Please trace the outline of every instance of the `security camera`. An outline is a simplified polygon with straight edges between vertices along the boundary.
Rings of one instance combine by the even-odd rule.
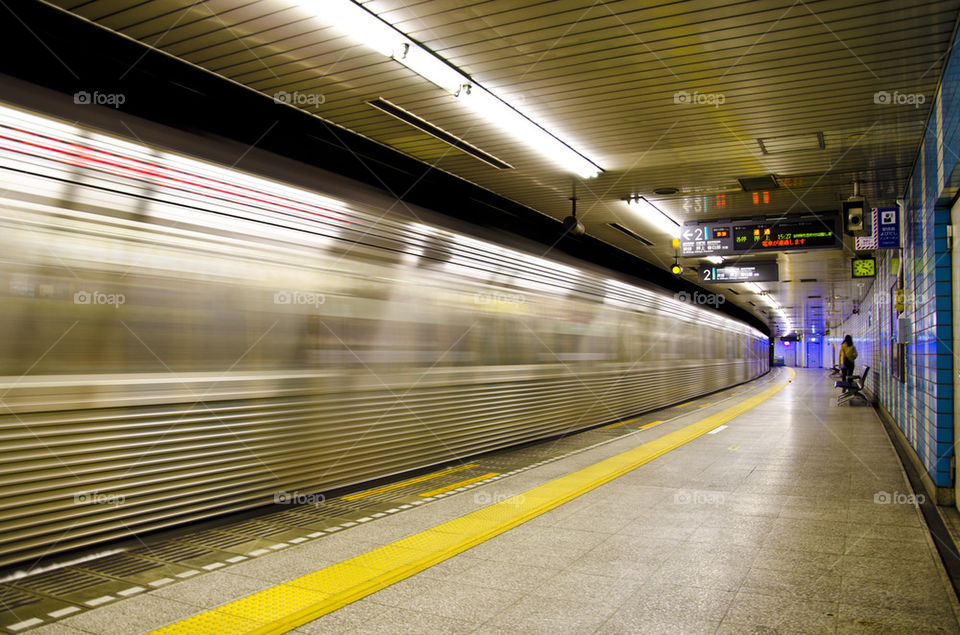
[[[868,204],[864,198],[855,196],[850,198],[842,203],[844,227],[845,233],[852,236],[862,236],[869,233],[866,218],[867,211],[869,210]]]

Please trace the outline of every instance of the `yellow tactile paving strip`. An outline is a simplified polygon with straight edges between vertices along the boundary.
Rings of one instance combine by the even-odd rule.
[[[429,497],[455,490],[462,487],[483,481],[501,474],[497,472],[491,472],[455,483],[448,485],[419,494],[420,497]]]
[[[641,417],[637,417],[602,427],[601,429],[612,429],[626,425],[637,421],[641,419]]]
[[[791,371],[787,378],[757,394],[688,426],[502,501],[360,555],[153,631],[157,635],[188,633],[284,633],[395,583],[524,523],[604,484],[728,422],[768,399],[792,381],[795,373]]]
[[[476,467],[480,464],[470,464],[468,465],[463,465],[437,472],[380,487],[351,494],[340,497],[340,500],[348,501],[357,500],[369,496],[390,491],[450,474],[472,468]]]

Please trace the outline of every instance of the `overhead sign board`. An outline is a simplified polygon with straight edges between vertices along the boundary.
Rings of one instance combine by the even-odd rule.
[[[834,224],[815,219],[806,220],[752,223],[734,226],[735,250],[758,251],[775,251],[795,249],[831,248],[839,245]]]
[[[900,247],[900,207],[888,207],[886,208],[875,208],[871,209],[872,229],[869,235],[855,237],[855,250],[860,251],[870,251],[876,249],[895,249]]]
[[[729,255],[739,252],[801,250],[823,248],[836,248],[842,244],[837,233],[837,214],[814,217],[761,220],[741,220],[685,225],[681,228],[681,256]]]
[[[779,271],[777,261],[764,261],[738,265],[701,266],[698,272],[699,281],[707,283],[734,282],[766,282],[779,280]]]
[[[680,247],[682,256],[709,255],[721,255],[733,253],[733,244],[732,223],[728,222],[724,224],[710,224],[684,225],[681,229]]]
[[[877,248],[883,249],[900,247],[900,235],[899,208],[895,207],[881,208],[876,209],[879,222],[875,226]]]

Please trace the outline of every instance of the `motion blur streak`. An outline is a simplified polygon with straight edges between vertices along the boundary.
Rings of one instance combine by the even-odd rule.
[[[274,492],[319,492],[633,415],[753,378],[767,371],[767,339],[746,325],[646,288],[428,225],[16,109],[0,106],[0,292],[3,296],[0,399],[0,565],[273,502]]]

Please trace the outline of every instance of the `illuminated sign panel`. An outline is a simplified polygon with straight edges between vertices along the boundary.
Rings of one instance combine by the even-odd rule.
[[[804,220],[802,221],[792,221],[756,223],[734,226],[734,249],[738,251],[751,250],[783,250],[800,248],[834,247],[838,245],[833,225],[817,220]]]
[[[757,262],[741,265],[701,266],[698,272],[699,281],[707,283],[719,282],[766,282],[779,280],[779,271],[777,261]]]
[[[899,207],[894,207],[890,208],[881,208],[877,209],[880,223],[875,228],[875,232],[877,236],[877,247],[882,249],[889,248],[900,248]]]
[[[682,256],[731,255],[736,252],[801,250],[823,248],[837,248],[842,244],[837,231],[837,214],[826,214],[813,218],[785,218],[777,220],[747,220],[714,222],[684,225],[681,229],[680,250]]]
[[[682,256],[717,254],[730,254],[733,250],[733,243],[730,222],[723,225],[708,224],[692,226],[685,225],[681,229],[680,247]]]

